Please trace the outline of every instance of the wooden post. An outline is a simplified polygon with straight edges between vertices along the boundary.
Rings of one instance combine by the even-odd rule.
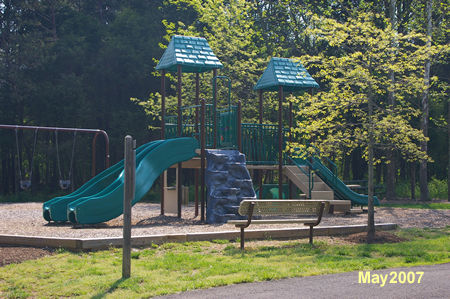
[[[201,101],[201,125],[200,129],[201,131],[200,135],[201,139],[201,172],[200,170],[201,176],[201,221],[204,222],[205,220],[205,202],[206,198],[204,197],[206,196],[205,191],[205,167],[206,163],[205,159],[206,153],[205,154],[206,142],[205,121],[205,101],[203,98]]]
[[[279,199],[282,199],[283,174],[282,172],[283,162],[283,158],[282,156],[283,150],[282,146],[283,142],[283,138],[282,113],[283,91],[283,86],[279,86],[279,94],[278,117],[279,121],[278,128],[278,147],[279,151],[278,152],[279,156],[278,159],[279,165],[278,169],[279,175]]]
[[[165,100],[166,94],[165,89],[165,70],[162,70],[161,75],[161,140],[165,140]],[[161,191],[160,215],[164,215],[165,211],[164,202],[165,185],[166,179],[165,181],[166,172],[162,172],[164,173],[160,176],[161,187],[160,185]]]
[[[177,74],[178,80],[177,87],[178,105],[177,109],[178,113],[177,132],[177,137],[182,137],[182,114],[181,110],[182,104],[181,90],[182,78],[182,69],[181,65],[177,65]],[[178,212],[176,217],[181,218],[182,195],[182,163],[180,162],[177,167],[177,212]]]
[[[129,278],[131,270],[131,203],[134,198],[135,194],[135,169],[136,165],[135,156],[135,150],[136,144],[130,135],[125,136],[124,173],[124,191],[123,214],[123,244],[122,267],[122,278]]]

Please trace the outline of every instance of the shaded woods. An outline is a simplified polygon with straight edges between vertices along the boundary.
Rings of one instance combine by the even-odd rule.
[[[393,23],[397,32],[406,35],[416,31],[431,36],[431,45],[448,45],[448,5],[437,1],[374,1],[241,1],[125,0],[68,1],[60,0],[1,0],[0,8],[0,124],[95,128],[107,131],[111,139],[111,163],[119,161],[123,155],[122,137],[129,133],[141,144],[158,138],[159,78],[154,68],[172,34],[196,35],[207,38],[212,48],[225,67],[220,73],[232,77],[232,100],[242,99],[245,121],[257,120],[257,96],[252,89],[271,56],[291,57],[326,53],[331,56],[343,55],[327,44],[305,33],[313,24],[313,14],[343,23],[363,12],[369,12],[378,15],[375,27],[384,28]],[[60,176],[54,133],[38,132],[34,151],[34,131],[18,132],[17,139],[14,131],[0,130],[0,194],[10,194],[18,191],[19,166],[23,177],[30,172],[30,165],[33,160],[32,191],[53,192],[58,190],[58,180],[69,175],[74,135],[67,133],[59,135]],[[429,181],[447,180],[448,160],[447,124],[448,112],[448,59],[446,55],[430,57],[430,87],[428,91],[428,133],[427,152],[431,159],[425,170]],[[391,196],[411,197],[411,187],[419,177],[419,161],[409,161],[397,151],[388,153],[382,150],[374,150],[375,159],[388,156],[392,164],[376,164],[374,171],[375,182],[383,193],[389,188]],[[91,176],[92,135],[77,134],[74,150],[73,167],[73,178],[76,188]],[[341,177],[345,180],[367,180],[367,163],[363,157],[363,147],[355,147],[351,153],[329,155],[338,164]],[[421,130],[422,96],[405,96],[399,100],[421,113],[411,116],[408,121],[410,126]],[[276,95],[269,96],[264,107],[265,119],[270,122],[276,122]],[[99,137],[96,167],[98,172],[104,168],[104,144]],[[193,89],[188,77],[184,86],[185,91],[184,104],[192,104]],[[310,68],[312,77],[320,78],[319,69]],[[172,80],[168,88],[168,96],[174,96],[174,85]],[[391,95],[376,99],[386,103]],[[322,92],[330,89],[320,81]],[[431,6],[431,20],[426,8]],[[427,29],[428,20],[432,23],[431,30]],[[206,92],[202,97],[211,98]]]

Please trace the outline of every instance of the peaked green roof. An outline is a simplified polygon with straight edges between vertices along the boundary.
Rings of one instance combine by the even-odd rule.
[[[294,60],[287,58],[283,58],[273,57],[270,61],[265,71],[256,84],[253,90],[258,90],[277,91],[279,86],[283,86],[285,91],[295,91],[313,87],[320,87],[317,83],[310,75],[300,62],[295,62]]]
[[[223,66],[219,60],[214,54],[205,38],[174,35],[172,38],[167,48],[163,54],[156,68],[158,70],[166,70],[170,72],[176,72],[178,64],[182,66],[182,71],[186,73],[199,73],[215,69],[222,68]]]

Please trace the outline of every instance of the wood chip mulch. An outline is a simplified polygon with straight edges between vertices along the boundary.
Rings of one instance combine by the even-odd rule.
[[[374,238],[371,243],[383,244],[384,243],[396,243],[400,242],[407,241],[407,240],[396,235],[388,232],[382,231],[377,231]],[[358,233],[350,235],[349,236],[344,238],[344,240],[349,242],[354,243],[360,244],[367,243],[367,232],[360,232],[362,233]]]
[[[19,263],[27,260],[31,260],[40,258],[54,254],[54,250],[50,248],[38,248],[32,247],[14,246],[0,245],[0,267],[3,266],[14,263]]]

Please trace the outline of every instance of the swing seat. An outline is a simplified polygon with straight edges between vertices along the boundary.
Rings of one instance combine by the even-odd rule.
[[[31,180],[20,180],[20,187],[22,190],[26,190],[30,188],[31,186]]]
[[[60,188],[64,190],[70,187],[71,183],[71,180],[59,180],[59,184]]]

